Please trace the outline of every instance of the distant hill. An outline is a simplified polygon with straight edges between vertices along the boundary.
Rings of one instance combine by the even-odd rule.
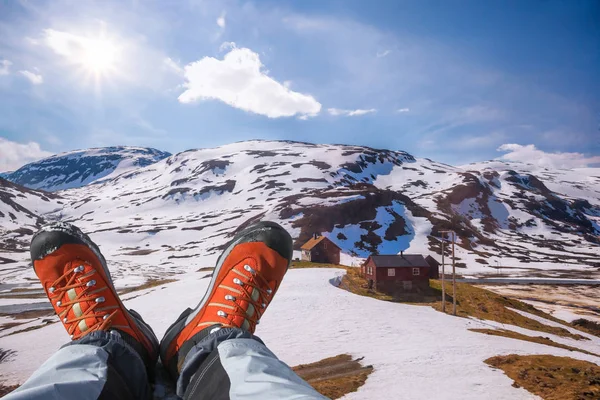
[[[0,206],[13,210],[16,203],[31,212],[0,215],[0,248],[17,226],[36,229],[40,221],[59,220],[73,221],[87,231],[100,233],[108,256],[119,259],[123,273],[144,274],[186,270],[200,264],[210,265],[235,230],[259,219],[279,221],[293,234],[296,249],[316,231],[326,235],[350,255],[365,257],[371,253],[394,254],[402,250],[441,257],[440,230],[453,228],[458,234],[456,251],[459,273],[466,275],[496,273],[501,266],[505,273],[520,275],[570,276],[585,277],[599,273],[600,261],[600,168],[589,168],[552,170],[522,163],[492,161],[456,167],[426,159],[416,158],[406,152],[345,145],[324,145],[279,141],[247,141],[209,149],[191,150],[172,155],[152,149],[119,147],[71,152],[27,165],[10,175],[10,179],[27,186],[58,190],[60,197],[50,198],[48,194],[31,190],[20,193],[13,186],[2,189],[13,197],[0,197]],[[142,249],[153,257],[134,257],[135,249]]]
[[[79,187],[96,182],[116,171],[123,171],[138,167],[143,167],[170,156],[170,153],[165,152],[150,148],[117,146],[118,147],[96,148],[84,150],[78,150],[59,154],[28,164],[13,172],[0,174],[1,177],[28,188],[52,191],[62,190]]]

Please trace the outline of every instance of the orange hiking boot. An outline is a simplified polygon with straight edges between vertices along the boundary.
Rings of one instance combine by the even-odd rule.
[[[196,308],[185,310],[165,334],[160,346],[161,359],[163,364],[176,379],[180,372],[186,355],[199,341],[205,338],[217,328],[237,328],[254,333],[256,327],[276,292],[289,266],[292,256],[292,238],[286,230],[276,223],[264,221],[254,224],[235,235],[217,261],[209,286],[206,293]]]
[[[117,294],[104,258],[95,244],[77,227],[64,223],[56,223],[43,227],[32,239],[30,251],[34,269],[47,295],[62,323],[73,340],[79,339],[94,331],[118,331],[123,339],[139,353],[148,368],[151,377],[158,354],[158,342],[152,330],[135,311],[126,309]]]

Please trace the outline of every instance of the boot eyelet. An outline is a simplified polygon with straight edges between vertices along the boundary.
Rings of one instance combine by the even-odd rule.
[[[50,287],[49,289],[48,287],[48,292],[50,293],[54,293],[55,289],[54,287]]]
[[[228,314],[221,310],[220,309],[217,313],[217,316],[218,314],[221,318],[222,317],[226,318],[228,315]]]
[[[227,294],[225,297],[226,300],[232,301],[236,301],[236,298],[234,296]]]
[[[94,280],[89,280],[91,281],[87,282],[86,286],[89,287],[95,286],[96,285],[96,281]]]
[[[80,265],[74,269],[74,273],[78,273],[83,272],[85,267],[82,265]]]
[[[243,283],[240,279],[236,278],[234,278],[233,281],[233,283],[239,285],[243,285]]]
[[[244,265],[244,269],[249,272],[253,274],[255,274],[255,270],[249,265],[245,264],[247,265]]]
[[[95,299],[96,304],[97,303],[101,303],[105,301],[105,298],[103,297],[99,297]]]
[[[60,307],[62,304],[62,302],[61,301],[57,301],[56,304],[56,306]]]

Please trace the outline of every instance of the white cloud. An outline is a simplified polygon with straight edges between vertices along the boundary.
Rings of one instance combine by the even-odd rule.
[[[310,95],[300,93],[291,90],[267,75],[262,69],[263,65],[258,54],[247,48],[233,48],[220,60],[209,56],[184,66],[184,73],[186,80],[183,86],[187,89],[178,98],[181,103],[190,103],[201,100],[216,99],[236,108],[273,118],[286,117],[297,115],[317,115],[321,109],[321,104]]]
[[[586,167],[592,165],[600,164],[600,156],[587,157],[581,153],[571,152],[563,152],[549,153],[538,149],[532,144],[528,145],[510,144],[503,144],[496,151],[508,152],[499,158],[511,161],[516,161],[533,164],[543,167],[558,168],[569,168]]]
[[[361,109],[351,110],[332,108],[330,108],[326,111],[328,111],[330,115],[337,116],[359,116],[371,113],[374,113],[378,110],[374,109]]]
[[[22,70],[18,72],[29,80],[33,85],[38,85],[43,83],[43,79],[42,75],[38,74],[25,70]]]
[[[76,57],[82,50],[82,48],[85,44],[86,39],[80,36],[65,32],[49,29],[44,30],[45,42],[55,53],[68,58]]]
[[[10,171],[15,170],[28,163],[52,155],[52,153],[42,150],[37,142],[29,142],[25,144],[14,142],[0,137],[0,171]]]
[[[224,12],[217,18],[216,22],[219,27],[224,28],[225,28],[226,24],[226,20],[225,19],[226,13]]]
[[[164,65],[170,70],[178,74],[179,75],[184,75],[184,71],[182,67],[175,61],[169,57],[167,57],[164,61]]]
[[[82,36],[67,32],[59,31],[51,29],[45,29],[44,34],[45,44],[57,54],[65,58],[71,63],[79,66],[89,73],[93,73],[97,76],[104,74],[113,73],[119,70],[123,62],[127,58],[133,58],[132,54],[135,50],[130,48],[125,55],[122,50],[124,45],[123,38],[114,38],[108,37],[103,33],[95,37]]]
[[[220,45],[219,52],[228,51],[236,48],[236,43],[234,42],[224,42]]]
[[[10,67],[12,64],[12,62],[8,60],[4,59],[1,61],[0,62],[0,76],[4,75],[8,75],[10,71]]]
[[[385,51],[377,52],[376,55],[377,58],[381,58],[385,57],[391,53],[391,51],[389,50],[383,50]]]
[[[410,112],[410,109],[408,108],[401,108],[396,111],[398,113],[405,113]]]
[[[25,37],[25,41],[31,45],[36,46],[40,44],[39,41],[39,40],[29,37]]]

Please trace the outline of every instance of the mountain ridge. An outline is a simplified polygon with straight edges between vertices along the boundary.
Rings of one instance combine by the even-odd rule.
[[[196,263],[209,263],[236,230],[258,219],[271,219],[279,222],[291,232],[297,248],[315,232],[320,232],[331,238],[350,256],[365,257],[372,253],[386,254],[407,251],[441,255],[439,231],[453,228],[457,233],[457,264],[464,275],[497,273],[499,267],[511,274],[555,276],[597,276],[600,263],[597,247],[600,230],[600,169],[554,171],[529,165],[494,161],[455,167],[428,159],[416,158],[405,152],[350,145],[326,145],[284,141],[244,141],[214,148],[187,150],[144,165],[118,169],[91,184],[59,191],[58,198],[39,208],[43,194],[25,196],[22,203],[43,221],[62,220],[74,222],[90,233],[103,236],[111,254],[122,256],[134,249],[151,251],[153,255],[143,258],[126,256],[122,272],[160,274],[186,270],[185,261],[191,259]],[[0,257],[10,258],[10,254],[3,254],[2,245],[12,230],[0,230]],[[33,231],[39,224],[36,219],[23,217],[23,224]]]
[[[120,169],[125,170],[129,168],[146,166],[167,157],[172,154],[155,149],[132,146],[114,146],[110,147],[83,149],[70,151],[58,154],[27,164],[12,172],[3,173],[0,177],[29,188],[50,191],[64,190],[87,185],[108,177],[111,174]]]

